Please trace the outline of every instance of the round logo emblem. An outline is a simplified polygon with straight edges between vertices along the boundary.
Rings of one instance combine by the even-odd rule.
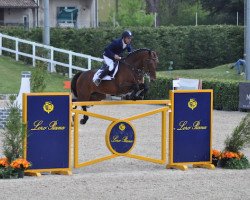
[[[48,113],[48,114],[54,110],[54,104],[53,106],[52,102],[46,101],[48,102],[45,102],[43,106],[43,110]]]
[[[117,154],[125,154],[132,150],[133,145],[134,147],[135,141],[135,132],[133,127],[129,122],[121,121],[117,121],[119,122],[114,122],[108,127],[106,135],[106,142],[109,149],[112,153]]]
[[[196,100],[192,98],[191,98],[188,103],[188,107],[193,110],[197,107],[198,104]]]

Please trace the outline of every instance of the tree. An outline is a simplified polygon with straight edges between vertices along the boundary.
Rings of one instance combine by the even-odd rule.
[[[244,0],[201,0],[202,7],[206,10],[210,12],[210,17],[218,23],[235,24],[236,22],[236,14],[238,11],[239,17],[239,22],[240,24],[244,24]]]
[[[197,12],[199,16],[200,21],[204,21],[204,17],[205,19],[208,13],[203,11],[200,4],[200,0],[150,0],[146,0],[146,7],[147,13],[157,13],[157,25],[194,25],[195,23],[195,13]]]
[[[116,7],[117,12],[116,19],[117,23],[121,26],[152,26],[154,21],[154,17],[153,14],[147,14],[146,11],[146,5],[144,0],[132,0],[134,1],[128,0],[123,0],[118,2],[118,8]]]

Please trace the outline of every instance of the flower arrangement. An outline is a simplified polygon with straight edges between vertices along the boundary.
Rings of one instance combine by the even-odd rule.
[[[223,167],[221,168],[236,169],[245,169],[249,167],[250,167],[248,160],[243,153],[239,152],[225,151],[221,152],[218,150],[213,149],[212,152],[212,164],[214,164],[216,166]]]
[[[221,152],[217,150],[213,150],[212,153],[213,163],[215,166],[219,166],[223,168],[234,169],[245,169],[250,167],[250,164],[247,158],[241,151],[250,144],[250,113],[249,113],[242,119],[240,123],[234,130],[232,134],[227,137],[224,143],[225,143],[225,147],[223,151]]]
[[[31,165],[31,163],[24,159],[20,158],[19,158],[15,160],[9,164],[9,162],[7,158],[1,158],[0,161],[0,179],[13,178],[23,178],[24,174],[24,170],[28,169]]]
[[[15,160],[9,165],[14,169],[19,170],[24,170],[28,169],[31,165],[31,163],[24,159],[20,158]]]
[[[5,168],[9,166],[9,163],[7,158],[1,158],[0,161],[0,168]]]
[[[214,164],[214,166],[217,166],[219,159],[220,161],[221,156],[221,152],[219,150],[213,149],[212,152],[212,164]]]
[[[248,160],[243,153],[239,152],[224,151],[221,155],[221,159],[219,161],[220,166],[224,168],[233,169],[245,169],[250,167],[249,161]]]

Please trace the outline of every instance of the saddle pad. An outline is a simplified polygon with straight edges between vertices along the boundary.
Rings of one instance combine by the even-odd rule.
[[[104,80],[110,80],[114,79],[115,76],[118,70],[119,66],[119,64],[115,69],[115,70],[113,74],[114,75],[109,76],[111,75],[107,75],[103,78],[101,79]],[[96,80],[99,76],[102,71],[102,68],[100,68],[94,75],[93,80]]]

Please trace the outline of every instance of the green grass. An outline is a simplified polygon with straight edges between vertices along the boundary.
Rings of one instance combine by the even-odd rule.
[[[34,69],[33,67],[28,65],[21,62],[17,62],[14,60],[8,57],[0,56],[0,94],[17,94],[19,91],[21,83],[21,72],[24,71],[31,71],[31,74]],[[70,79],[68,79],[68,78],[58,74],[54,73],[48,73],[46,79],[46,85],[45,92],[67,92],[70,90],[66,90],[62,87],[64,86],[63,82]]]
[[[230,69],[231,64],[227,64],[210,69],[201,69],[183,70],[165,71],[157,72],[157,77],[180,78],[189,78],[207,80],[222,80],[237,81],[237,82],[241,81],[245,81],[245,76],[241,76],[236,73],[235,69]],[[21,80],[21,71],[31,71],[31,74],[34,69],[33,67],[25,64],[21,62],[17,62],[12,59],[8,57],[0,56],[0,94],[7,94],[18,93],[20,88]],[[67,92],[70,90],[66,90],[62,87],[64,86],[63,82],[69,80],[68,78],[58,74],[54,73],[48,73],[46,79],[46,87],[45,92]]]
[[[194,79],[211,80],[219,80],[224,81],[222,80],[237,81],[245,81],[245,75],[239,75],[237,74],[235,69],[230,69],[230,66],[232,66],[232,64],[227,64],[219,66],[211,69],[202,69],[182,70],[167,71],[163,72],[163,71],[157,73],[157,74],[159,77],[163,77],[174,78],[174,79],[179,78],[190,78]]]

